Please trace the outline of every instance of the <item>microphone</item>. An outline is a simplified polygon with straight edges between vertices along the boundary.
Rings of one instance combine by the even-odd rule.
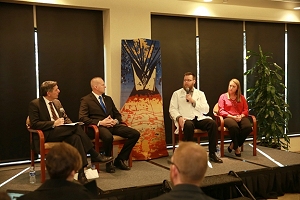
[[[67,117],[66,112],[65,111],[63,107],[62,107],[59,109],[60,111],[63,115],[64,121]]]
[[[190,94],[188,93],[190,92],[188,86],[186,89],[185,87],[186,94]],[[190,100],[186,99],[187,102],[190,102],[188,101]]]

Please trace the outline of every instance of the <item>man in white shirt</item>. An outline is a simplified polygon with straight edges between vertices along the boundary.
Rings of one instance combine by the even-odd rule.
[[[177,128],[182,127],[184,134],[184,139],[187,141],[193,141],[194,130],[195,128],[200,129],[204,131],[208,131],[209,138],[209,160],[218,163],[222,163],[223,161],[215,155],[216,150],[217,134],[217,126],[216,122],[209,117],[204,115],[209,112],[209,106],[206,99],[204,92],[201,91],[195,88],[194,87],[196,81],[195,78],[195,75],[191,72],[184,73],[183,88],[175,91],[172,96],[170,103],[169,112],[171,116],[174,121]]]

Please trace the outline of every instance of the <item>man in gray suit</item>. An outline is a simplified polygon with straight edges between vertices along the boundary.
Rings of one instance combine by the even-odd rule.
[[[40,91],[41,97],[30,102],[29,107],[29,111],[30,127],[33,129],[38,129],[43,131],[46,142],[59,142],[64,141],[70,144],[76,148],[79,152],[81,156],[83,165],[78,174],[78,180],[83,184],[87,182],[87,179],[84,173],[84,167],[88,164],[86,155],[88,152],[91,156],[91,162],[99,162],[106,163],[112,161],[113,157],[107,157],[100,154],[95,151],[92,143],[87,135],[79,125],[69,126],[63,124],[73,123],[68,117],[65,112],[62,105],[58,99],[57,99],[60,92],[56,81],[46,81],[41,84]]]

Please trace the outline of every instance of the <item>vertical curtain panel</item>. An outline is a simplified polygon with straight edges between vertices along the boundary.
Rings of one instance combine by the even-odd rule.
[[[25,122],[28,112],[28,102],[36,96],[35,77],[34,42],[33,9],[31,5],[20,5],[0,2],[0,91],[0,105],[2,116],[0,122],[0,162],[24,159],[29,157],[29,134],[26,129]]]
[[[288,132],[292,132],[292,133],[296,132],[299,133],[300,131],[298,114],[300,110],[300,103],[299,105],[300,99],[300,77],[299,79],[300,71],[300,51],[299,47],[300,41],[300,25],[298,24],[288,24],[287,28],[288,38],[288,45],[287,43],[288,51],[288,85],[287,83],[288,91],[288,103],[293,116],[292,117],[289,122],[288,128],[289,128]]]
[[[183,79],[183,74],[188,71],[190,71],[196,74],[197,69],[196,66],[196,22],[195,18],[181,17],[175,17],[156,15],[151,15],[151,39],[159,41],[161,46],[162,68],[162,82],[163,84],[162,89],[164,116],[166,135],[166,140],[168,144],[171,144],[172,139],[171,136],[171,120],[169,116],[169,105],[171,97],[174,91],[182,87]]]
[[[200,88],[206,95],[207,100],[210,107],[210,114],[212,117],[212,110],[218,99],[221,94],[227,91],[229,81],[233,78],[237,78],[240,82],[243,88],[243,22],[241,21],[220,20],[210,19],[199,19],[198,23],[200,46],[200,84]]]
[[[39,79],[40,83],[47,80],[56,80],[61,91],[59,98],[62,102],[69,117],[74,121],[78,121],[78,114],[80,98],[91,91],[90,84],[90,80],[97,75],[103,78],[104,72],[104,59],[103,36],[103,22],[102,11],[85,10],[64,8],[43,7],[37,6],[37,30],[38,34],[39,60]]]

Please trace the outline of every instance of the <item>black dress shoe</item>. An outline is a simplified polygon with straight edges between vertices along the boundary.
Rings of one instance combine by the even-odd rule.
[[[95,162],[105,163],[110,162],[113,160],[113,157],[108,157],[100,154],[99,153],[97,157],[91,157],[91,161],[92,163]]]
[[[119,159],[116,158],[114,162],[114,165],[120,169],[123,170],[130,170],[130,167],[125,164],[123,160]]]
[[[241,153],[237,154],[236,152],[235,154],[237,157],[241,157]]]
[[[108,162],[110,163],[106,163],[106,172],[109,173],[115,173],[115,167],[112,162]]]
[[[228,148],[228,152],[231,153],[232,152],[232,148],[231,150],[229,145]]]
[[[223,163],[223,162],[220,158],[215,155],[215,153],[211,154],[209,154],[209,160],[213,162],[219,163]]]
[[[232,143],[232,141],[228,147],[228,152],[231,153],[232,151],[232,149],[230,147]]]
[[[84,172],[79,172],[78,175],[78,181],[83,185],[87,183],[88,183],[88,179],[86,177]]]

